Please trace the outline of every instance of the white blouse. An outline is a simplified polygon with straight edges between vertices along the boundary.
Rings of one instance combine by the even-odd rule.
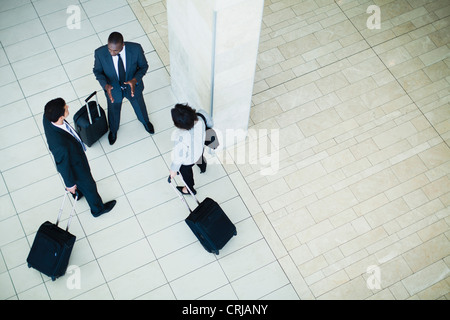
[[[174,143],[174,147],[172,151],[172,163],[170,169],[175,172],[179,171],[181,165],[190,165],[196,163],[202,155],[206,136],[205,134],[206,128],[205,124],[202,118],[198,115],[198,120],[190,130],[181,129],[177,128],[172,132],[171,139]],[[213,122],[210,116],[203,110],[199,108],[196,112],[205,116],[208,127],[213,127]]]

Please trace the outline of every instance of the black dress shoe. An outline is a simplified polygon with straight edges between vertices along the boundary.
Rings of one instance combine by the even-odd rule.
[[[104,209],[100,211],[101,212],[95,214],[91,212],[94,217],[98,217],[102,215],[111,211],[116,204],[116,200],[112,200],[104,204]]]
[[[109,144],[112,145],[114,144],[117,138],[117,134],[118,133],[114,134],[110,131],[108,136]]]
[[[154,132],[154,128],[151,122],[149,122],[145,125],[144,126],[146,131],[150,133],[150,134],[154,134],[155,130]]]
[[[179,186],[176,187],[179,192],[184,195],[188,195],[190,194],[189,191],[186,193],[183,192],[183,188],[185,187]],[[195,189],[191,189],[191,190],[195,196],[197,193]]]

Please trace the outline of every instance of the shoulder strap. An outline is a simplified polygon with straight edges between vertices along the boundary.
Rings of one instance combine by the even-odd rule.
[[[205,126],[206,130],[210,129],[207,124],[206,118],[200,113],[196,113],[198,117],[199,116],[200,116],[205,124]]]

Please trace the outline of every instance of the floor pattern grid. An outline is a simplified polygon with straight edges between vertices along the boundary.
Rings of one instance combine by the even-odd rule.
[[[169,109],[177,102],[170,88],[170,65],[168,49],[166,0],[5,0],[0,2],[0,170],[0,299],[445,299],[449,298],[450,110],[450,3],[445,0],[265,0],[264,13],[250,119],[251,132],[268,132],[249,137],[243,148],[269,138],[272,151],[278,155],[277,172],[261,176],[264,160],[244,163],[218,160],[218,155],[208,154],[209,166],[206,174],[195,173],[199,199],[208,196],[217,200],[237,225],[238,233],[217,257],[204,251],[183,221],[188,212],[167,183],[172,127]],[[64,188],[46,144],[41,122],[44,103],[59,95],[68,102],[72,116],[82,105],[84,98],[100,88],[92,73],[94,49],[105,43],[110,31],[122,31],[126,40],[142,43],[150,68],[145,78],[145,99],[156,133],[150,136],[138,122],[128,102],[123,105],[121,127],[116,144],[110,147],[106,135],[86,152],[102,198],[119,200],[116,208],[108,215],[93,219],[85,200],[79,201],[70,230],[78,237],[70,263],[76,267],[56,282],[27,267],[25,260],[37,229],[44,220],[55,220]],[[375,12],[366,10],[372,5],[380,9],[380,29],[372,29],[368,22]],[[80,11],[79,27],[69,28],[71,13]],[[71,278],[79,274],[80,286],[73,288]],[[98,96],[101,107],[107,106],[103,92]],[[234,150],[226,150],[227,159],[235,159]]]

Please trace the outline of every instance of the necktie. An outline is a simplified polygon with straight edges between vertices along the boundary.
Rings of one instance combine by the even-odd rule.
[[[71,134],[81,145],[84,151],[86,151],[86,147],[85,145],[78,137],[72,129],[70,125],[67,123],[65,123],[65,125],[67,129]]]
[[[122,58],[121,57],[119,53],[118,56],[118,66],[119,78],[119,82],[121,86],[124,86],[125,78],[125,70]]]

